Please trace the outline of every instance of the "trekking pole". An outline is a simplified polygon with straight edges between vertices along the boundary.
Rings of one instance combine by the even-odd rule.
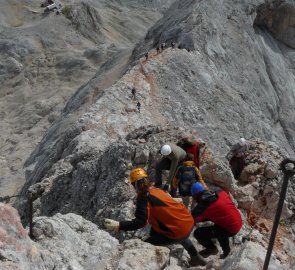
[[[265,260],[263,267],[263,270],[267,270],[268,268],[269,263],[274,243],[278,226],[279,224],[281,214],[283,205],[287,190],[288,182],[288,181],[295,173],[295,159],[293,159],[287,158],[282,161],[280,165],[280,169],[282,170],[284,175],[282,187],[276,212],[272,230],[266,255]],[[293,164],[293,166],[292,167],[288,164]]]
[[[32,195],[30,192],[28,195],[28,201],[29,217],[29,235],[32,240],[33,237],[33,202]]]
[[[8,203],[11,198],[20,197],[26,197],[27,199],[28,206],[29,218],[29,235],[32,240],[33,236],[33,200],[31,192],[28,196],[26,195],[14,195],[10,196],[0,197],[0,202],[3,202]]]

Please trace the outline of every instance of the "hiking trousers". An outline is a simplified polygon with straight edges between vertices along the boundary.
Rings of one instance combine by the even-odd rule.
[[[190,256],[194,256],[198,255],[198,253],[192,242],[189,238],[189,236],[181,240],[176,240],[169,238],[164,235],[157,232],[151,228],[150,235],[150,237],[144,241],[153,245],[160,246],[165,246],[171,244],[179,243],[180,244],[186,249]]]
[[[169,170],[171,165],[171,160],[168,158],[163,158],[157,163],[156,167],[155,178],[155,187],[162,187],[162,171],[165,170]]]
[[[229,163],[230,163],[230,166],[235,179],[237,179],[238,180],[241,174],[241,173],[245,166],[245,161],[244,157],[236,157],[236,156],[232,158]]]
[[[212,239],[217,238],[218,241],[224,253],[230,252],[229,237],[235,235],[228,232],[223,228],[217,225],[213,225],[215,226],[197,228],[194,232],[194,236],[198,241],[200,244],[206,248],[210,249],[215,247],[215,245],[212,240]]]
[[[172,161],[168,158],[163,158],[156,164],[155,179],[155,187],[162,187],[162,171],[165,170],[170,170],[171,165]],[[177,165],[177,168],[183,161],[182,159]]]

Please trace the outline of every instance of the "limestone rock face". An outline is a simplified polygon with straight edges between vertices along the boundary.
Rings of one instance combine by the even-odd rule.
[[[249,211],[254,211],[259,214],[264,208],[263,216],[270,218],[274,216],[277,206],[281,184],[283,179],[283,175],[279,170],[279,164],[287,154],[275,144],[271,142],[267,143],[257,140],[249,141],[249,149],[245,154],[245,165],[237,182],[238,188],[235,188],[237,201],[239,202],[240,207]],[[294,206],[293,193],[293,185],[291,180],[290,182],[286,200],[286,204],[284,204],[283,217],[290,217],[290,215]]]
[[[254,24],[259,27],[265,27],[272,33],[273,33],[276,38],[284,43],[288,46],[294,49],[295,47],[295,27],[294,29],[295,21],[295,6],[293,1],[289,0],[277,0],[273,1],[270,1],[259,6],[257,10],[257,16],[255,20]]]
[[[232,256],[227,258],[223,264],[222,264],[220,269],[246,270],[247,269],[259,269],[263,266],[264,260],[265,259],[266,249],[255,243],[249,242],[247,242],[245,246],[242,247],[240,251],[236,253]],[[283,266],[282,266],[278,260],[271,260],[268,269],[284,269],[288,269]]]
[[[73,214],[68,214],[64,216],[58,214],[50,219],[46,217],[39,217],[35,219],[34,234],[35,240],[42,249],[44,256],[47,252],[49,257],[45,262],[47,266],[51,265],[61,269],[68,267],[72,267],[78,269],[104,269],[110,264],[112,259],[118,254],[118,241],[103,230],[99,230],[95,224],[85,220],[80,216]]]
[[[20,262],[22,262],[22,269],[26,270],[32,269],[36,269],[34,265],[34,258],[38,256],[36,247],[30,239],[26,230],[22,226],[19,215],[15,209],[7,205],[0,203],[0,214],[1,218],[0,223],[0,261],[1,269],[20,269]]]
[[[126,270],[131,269],[165,269],[169,262],[169,254],[170,252],[168,248],[150,245],[139,240],[126,240],[122,245],[122,256],[118,262],[118,269]]]
[[[79,110],[72,109],[72,117],[77,119],[77,114],[85,111],[99,93],[119,79],[125,69],[134,46],[154,22],[158,20],[174,0],[160,0],[155,3],[147,1],[94,1],[62,0],[63,13],[58,15],[54,12],[44,14],[39,0],[28,0],[20,2],[9,0],[2,5],[0,12],[0,118],[1,129],[0,140],[0,157],[3,170],[0,177],[0,195],[12,195],[19,191],[25,182],[23,166],[26,159],[40,141],[45,132],[54,122],[58,120],[61,112],[68,100],[73,96],[77,89],[91,79],[99,69],[114,68],[110,75],[103,75],[101,83],[89,88],[87,98],[78,97],[79,103]]]
[[[164,269],[169,263],[169,249],[165,247],[159,247],[150,245],[139,240],[129,240],[119,244],[118,240],[113,237],[108,233],[100,229],[94,224],[84,219],[80,216],[73,214],[62,215],[58,214],[50,218],[46,217],[37,217],[34,221],[34,226],[33,230],[34,242],[29,238],[27,233],[20,223],[20,219],[15,209],[1,203],[0,208],[1,219],[0,226],[0,257],[1,269],[5,270],[16,269],[27,270],[50,269],[54,268],[63,269],[71,267],[78,270],[109,269]],[[170,269],[178,269],[175,262]]]

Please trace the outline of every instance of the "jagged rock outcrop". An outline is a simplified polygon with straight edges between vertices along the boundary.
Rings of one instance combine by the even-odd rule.
[[[226,259],[224,263],[220,269],[224,270],[228,269],[235,270],[260,269],[262,269],[264,261],[266,250],[256,243],[248,242],[240,249],[240,251],[235,254],[227,259]],[[274,260],[270,262],[268,269],[283,269],[287,270],[289,268],[287,267],[282,266],[278,260]]]
[[[89,270],[98,269],[164,269],[169,263],[169,249],[164,247],[158,247],[145,243],[140,240],[132,240],[126,241],[120,244],[118,240],[114,238],[104,231],[99,229],[96,225],[74,214],[70,214],[64,215],[58,214],[51,218],[45,217],[39,217],[34,220],[34,230],[33,228],[34,242],[29,238],[25,230],[20,223],[20,219],[15,209],[4,204],[0,204],[1,221],[0,222],[0,261],[1,269],[5,270],[16,269],[26,270],[53,269],[63,269],[68,268]],[[177,269],[176,263],[172,264],[170,269]]]
[[[260,214],[263,208],[264,209],[263,214],[264,217],[270,218],[274,217],[276,209],[283,177],[283,173],[279,171],[279,165],[283,159],[288,154],[273,143],[267,144],[259,140],[253,140],[249,142],[249,149],[246,153],[245,158],[245,165],[238,180],[238,184],[239,188],[235,190],[237,199],[241,207],[249,211],[253,211]],[[284,218],[288,218],[293,215],[292,210],[293,212],[295,204],[294,197],[294,191],[291,187],[288,192],[282,216]]]

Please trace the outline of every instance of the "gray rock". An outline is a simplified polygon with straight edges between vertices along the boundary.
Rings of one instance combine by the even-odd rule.
[[[293,25],[295,18],[295,9],[294,2],[289,0],[280,1],[274,0],[260,5],[257,10],[257,16],[254,22],[255,25],[259,27],[266,27],[269,31],[273,33],[275,37],[283,42],[288,46],[294,49],[295,47],[295,31]]]
[[[221,269],[243,270],[250,269],[260,269],[263,264],[265,257],[266,251],[263,247],[256,243],[250,242],[246,242],[240,249],[238,252],[233,252],[235,253],[231,256],[226,258],[226,260],[221,265]],[[279,261],[272,258],[269,265],[269,269],[287,269],[285,266],[281,265]]]
[[[142,241],[138,240],[126,240],[122,245],[123,251],[120,260],[118,261],[118,265],[116,269],[124,270],[133,269],[164,269],[168,265],[169,261],[169,249],[165,247],[153,246],[147,243],[143,243]]]

